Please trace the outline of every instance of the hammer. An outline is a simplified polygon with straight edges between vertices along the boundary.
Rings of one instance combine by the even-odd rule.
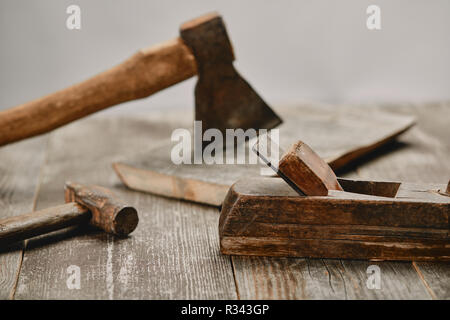
[[[180,29],[180,37],[152,47],[141,50],[122,63],[83,82],[33,101],[0,112],[0,146],[47,132],[78,119],[111,106],[128,101],[143,98],[198,74],[198,80],[195,90],[195,119],[202,122],[202,133],[210,128],[216,128],[225,133],[225,129],[243,128],[270,129],[281,123],[280,119],[242,77],[237,72],[233,66],[234,56],[232,46],[221,17],[215,13],[210,13],[183,24]]]
[[[122,237],[126,236],[136,229],[138,222],[138,215],[136,209],[118,200],[114,194],[108,189],[98,186],[86,186],[75,183],[67,182],[65,186],[65,198],[66,204],[30,213],[12,217],[0,220],[0,244],[5,244],[27,239],[36,236],[72,226],[88,223],[109,233]]]

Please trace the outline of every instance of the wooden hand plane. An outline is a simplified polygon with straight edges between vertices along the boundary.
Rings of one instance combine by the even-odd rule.
[[[259,156],[277,172],[279,177],[257,177],[236,182],[230,189],[223,203],[219,224],[220,246],[222,254],[241,255],[276,256],[386,260],[450,261],[449,215],[450,211],[450,181],[448,186],[436,184],[420,184],[378,181],[367,181],[336,178],[332,170],[306,144],[299,142],[283,155],[276,167],[262,154],[257,152]]]

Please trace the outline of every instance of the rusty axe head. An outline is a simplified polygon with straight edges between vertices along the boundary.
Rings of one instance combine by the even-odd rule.
[[[232,46],[222,19],[217,13],[211,13],[183,24],[180,29],[181,38],[191,50],[196,60],[198,77],[198,81],[195,88],[195,119],[202,122],[202,131],[215,127],[225,134],[225,129],[232,129],[241,128],[245,130],[250,128],[259,129],[270,129],[283,122],[279,118],[247,82],[243,79],[233,66],[234,55]]]

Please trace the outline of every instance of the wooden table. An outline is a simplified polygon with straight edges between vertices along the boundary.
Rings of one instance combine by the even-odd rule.
[[[450,299],[450,263],[392,262],[291,258],[231,257],[219,254],[218,223],[219,213],[216,208],[130,191],[119,182],[110,165],[113,161],[132,156],[134,152],[155,146],[169,137],[174,128],[188,127],[192,117],[189,111],[182,116],[174,111],[168,115],[160,111],[143,114],[100,114],[77,122],[43,136],[0,148],[0,217],[7,217],[64,203],[63,186],[66,180],[104,185],[113,189],[140,210],[140,225],[129,239],[119,239],[85,227],[72,228],[21,243],[0,252],[0,299],[347,299]],[[450,175],[450,102],[422,105],[386,105],[381,107],[400,113],[416,114],[419,124],[395,143],[349,168],[340,176],[422,182],[447,183]],[[372,264],[379,265],[381,272],[381,289],[369,289],[366,284],[368,278],[367,267]],[[72,265],[80,266],[81,289],[68,289],[66,282],[70,275],[67,268]],[[370,106],[354,106],[362,109]]]

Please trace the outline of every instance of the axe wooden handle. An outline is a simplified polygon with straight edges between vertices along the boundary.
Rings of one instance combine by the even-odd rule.
[[[183,42],[179,37],[156,46],[141,50],[124,62],[83,82],[44,97],[4,111],[0,111],[0,146],[26,138],[41,134],[88,115],[111,106],[128,101],[146,97],[161,90],[195,75],[197,71],[195,59],[189,48]]]

